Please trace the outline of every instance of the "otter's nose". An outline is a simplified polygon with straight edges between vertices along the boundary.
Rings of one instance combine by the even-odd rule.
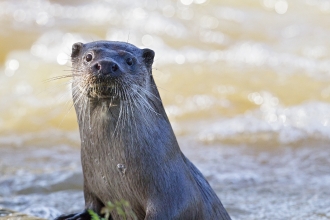
[[[107,60],[101,60],[103,61],[99,61],[93,65],[93,66],[95,70],[98,74],[114,76],[118,76],[120,74],[119,67],[115,62]]]

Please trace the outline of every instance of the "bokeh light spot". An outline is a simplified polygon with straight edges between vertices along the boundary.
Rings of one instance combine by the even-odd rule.
[[[19,68],[19,62],[17,60],[13,59],[9,60],[5,63],[5,75],[9,76],[9,77],[14,75],[16,70]]]
[[[48,13],[44,12],[40,12],[37,16],[36,21],[37,24],[43,26],[41,25],[46,25],[48,22],[49,18]]]
[[[193,0],[180,0],[183,5],[189,5],[193,3]]]
[[[68,62],[69,56],[68,55],[64,53],[60,53],[59,55],[58,53],[57,60],[58,64],[63,65],[64,65]]]
[[[276,13],[281,14],[285,14],[287,12],[288,8],[288,3],[284,0],[279,0],[281,1],[277,1],[275,5],[275,9]]]
[[[25,10],[19,9],[15,11],[13,17],[14,15],[14,19],[18,22],[23,22],[26,18],[26,13],[23,11]]]
[[[181,54],[177,55],[175,58],[175,62],[178,64],[184,64],[185,62],[185,56]]]
[[[142,38],[142,42],[144,46],[151,46],[153,43],[153,37],[150,35],[144,35]]]

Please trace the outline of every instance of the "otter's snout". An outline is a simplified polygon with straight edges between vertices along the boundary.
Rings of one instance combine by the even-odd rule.
[[[120,69],[117,63],[114,62],[109,60],[102,60],[95,63],[94,63],[92,67],[94,72],[98,74],[104,75],[108,75],[113,77],[121,75],[120,74]]]

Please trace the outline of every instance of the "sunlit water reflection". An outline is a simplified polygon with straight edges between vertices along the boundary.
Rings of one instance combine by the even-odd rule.
[[[70,46],[77,41],[86,42],[101,39],[127,41],[142,48],[147,47],[157,52],[153,72],[166,109],[184,152],[201,170],[215,189],[233,219],[330,219],[330,170],[330,128],[330,58],[329,54],[330,18],[330,3],[325,0],[313,0],[297,1],[276,0],[222,1],[204,0],[86,1],[39,0],[13,1],[0,1],[1,46],[0,59],[0,206],[52,219],[60,213],[80,210],[83,206],[82,183],[79,149],[79,136],[70,93],[70,79],[48,80],[53,77],[70,74]]]

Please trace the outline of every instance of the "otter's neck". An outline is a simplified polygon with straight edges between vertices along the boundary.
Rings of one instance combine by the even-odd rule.
[[[139,159],[142,157],[138,155],[149,153],[155,155],[153,151],[157,150],[157,154],[161,157],[167,157],[169,153],[172,155],[180,151],[174,134],[164,109],[161,103],[150,102],[150,106],[141,106],[121,101],[115,105],[108,100],[94,100],[88,99],[84,105],[80,104],[81,108],[76,108],[82,145],[82,148],[86,148],[91,154],[103,154],[114,155],[114,157],[120,157],[125,160],[128,154],[131,160],[134,155]]]

